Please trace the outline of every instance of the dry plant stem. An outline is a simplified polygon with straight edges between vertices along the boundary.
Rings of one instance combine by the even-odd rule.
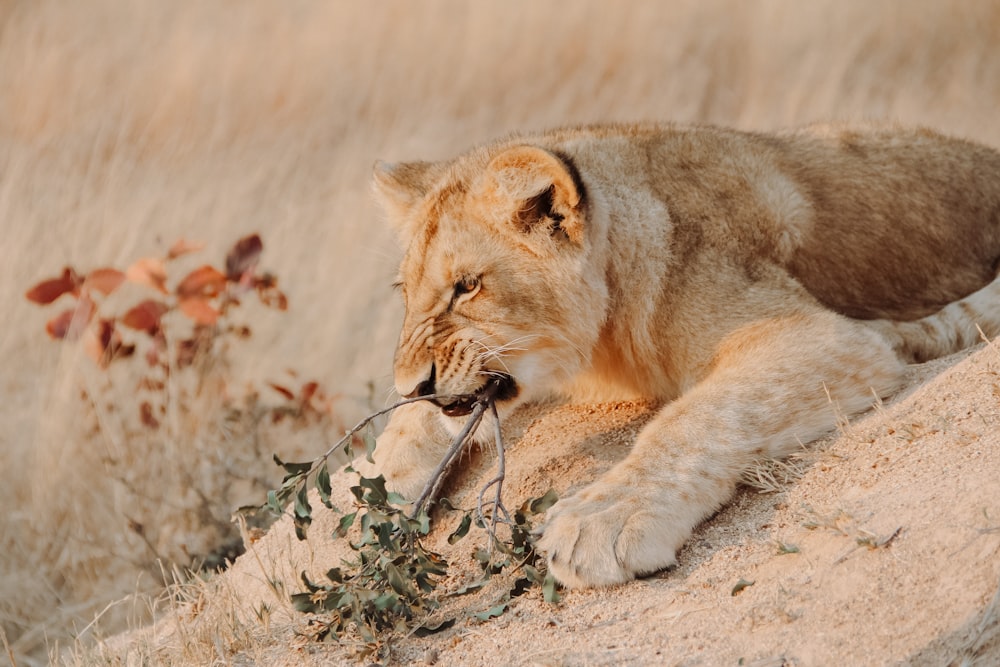
[[[490,406],[494,419],[494,433],[498,459],[498,467],[496,475],[483,486],[478,496],[477,507],[477,518],[485,527],[485,518],[483,510],[484,500],[484,495],[491,487],[495,487],[495,493],[493,501],[493,509],[491,515],[490,534],[495,536],[497,522],[502,512],[505,522],[510,523],[509,513],[502,503],[501,495],[505,473],[505,453],[500,426],[499,418],[495,403],[491,401]],[[491,541],[490,549],[493,546]]]
[[[6,634],[2,627],[0,627],[0,638],[6,651],[7,655],[12,667],[17,667],[18,663],[8,642]]]
[[[445,401],[454,399],[455,397],[448,395],[431,394],[402,400],[390,406],[368,416],[346,432],[344,436],[333,445],[323,454],[313,459],[314,469],[316,464],[326,461],[336,450],[340,448],[354,435],[370,424],[373,420],[398,408],[409,404],[421,401],[436,400],[440,400]]]
[[[442,460],[435,469],[414,505],[412,517],[418,517],[429,498],[435,494],[441,485],[444,474],[460,451],[471,433],[477,428],[488,405],[493,405],[492,399],[485,398],[475,403],[471,414],[465,426],[453,441]]]

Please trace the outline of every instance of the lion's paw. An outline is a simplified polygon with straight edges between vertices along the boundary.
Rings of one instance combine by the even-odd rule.
[[[615,585],[674,565],[676,551],[688,535],[688,531],[676,525],[662,508],[658,508],[656,494],[646,494],[632,488],[598,482],[575,495],[560,501],[550,508],[538,545],[547,555],[549,570],[562,585],[573,588]]]

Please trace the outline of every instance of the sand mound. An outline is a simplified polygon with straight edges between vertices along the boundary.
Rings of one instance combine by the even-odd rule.
[[[427,638],[389,636],[378,658],[389,665],[424,661],[441,665],[740,664],[988,664],[1000,658],[1000,474],[1000,349],[996,345],[912,369],[912,387],[893,402],[855,422],[842,433],[812,447],[795,464],[800,478],[766,493],[747,486],[713,518],[703,524],[681,552],[677,569],[612,589],[567,592],[557,606],[545,603],[536,589],[514,600],[504,615],[484,623],[471,616],[492,606],[510,583],[501,577],[476,594],[445,600],[435,617],[459,619],[451,629]],[[286,594],[300,590],[299,572],[319,578],[345,554],[343,541],[329,539],[337,519],[331,512],[318,512],[307,542],[297,542],[287,516],[203,592],[197,605],[178,607],[152,630],[128,637],[118,650],[151,654],[165,662],[180,662],[211,635],[218,650],[273,664],[356,663],[351,645],[308,643],[295,635],[305,627],[305,618],[290,609]],[[509,444],[505,499],[511,507],[552,487],[565,496],[623,457],[652,406],[625,402],[611,405],[537,407],[507,425],[515,439]],[[442,591],[452,590],[478,576],[472,552],[486,537],[477,531],[452,547],[445,538],[457,522],[457,515],[439,514],[428,544],[453,564]],[[475,452],[464,459],[447,492],[458,506],[471,506],[480,486],[493,475],[493,457]],[[733,593],[740,580],[753,584]]]

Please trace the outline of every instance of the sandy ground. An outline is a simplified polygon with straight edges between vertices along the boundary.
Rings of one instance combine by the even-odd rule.
[[[353,664],[358,663],[464,665],[994,665],[1000,662],[1000,394],[1000,347],[994,345],[911,369],[911,387],[893,401],[805,451],[795,463],[802,476],[767,493],[748,486],[698,530],[679,555],[679,566],[646,579],[608,589],[565,592],[559,604],[544,603],[537,588],[514,600],[504,615],[484,623],[471,616],[494,605],[511,581],[500,576],[481,592],[444,601],[434,618],[458,618],[453,628],[427,638],[388,636],[376,655],[356,655],[356,646],[306,642],[295,636],[306,624],[271,587],[296,591],[300,569],[318,577],[341,558],[343,542],[329,540],[336,517],[319,514],[306,543],[296,541],[286,516],[226,573],[207,587],[194,607],[179,607],[152,629],[111,643],[126,660],[143,654],[176,664],[193,655],[190,642],[208,630],[230,664]],[[622,457],[651,406],[639,404],[538,408],[511,422],[505,502],[512,507],[553,487],[567,495]],[[445,540],[458,518],[441,515],[428,543],[453,563],[443,593],[476,579],[478,571],[470,553],[486,536],[475,531],[452,547]],[[493,456],[473,455],[464,459],[447,492],[458,506],[472,506],[477,489],[493,474]],[[241,642],[226,643],[225,625],[255,628]],[[267,633],[253,614],[263,601],[272,609]],[[753,584],[733,593],[741,579]]]

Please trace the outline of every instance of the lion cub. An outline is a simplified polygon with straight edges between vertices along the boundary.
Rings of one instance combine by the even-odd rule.
[[[784,456],[835,428],[837,411],[856,414],[899,388],[904,364],[947,353],[978,341],[977,325],[990,336],[1000,330],[1000,152],[922,129],[814,127],[780,134],[751,133],[713,127],[660,124],[583,127],[508,138],[442,163],[378,164],[374,190],[407,249],[399,271],[406,313],[395,356],[395,389],[406,397],[433,393],[456,397],[443,404],[420,403],[397,411],[377,443],[376,467],[402,494],[416,495],[448,445],[438,428],[460,429],[477,393],[491,388],[503,413],[523,402],[556,393],[575,401],[654,397],[666,405],[640,433],[630,454],[587,488],[551,508],[540,543],[557,578],[567,586],[607,586],[667,567],[694,527],[730,498],[743,471],[757,459]]]

